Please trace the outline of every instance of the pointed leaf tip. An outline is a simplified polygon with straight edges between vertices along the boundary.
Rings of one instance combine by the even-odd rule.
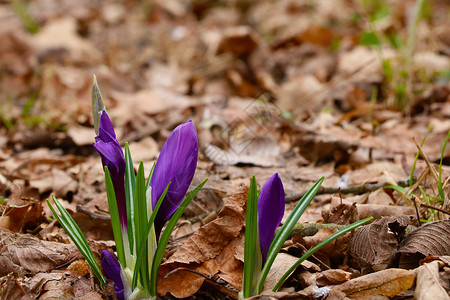
[[[94,123],[95,132],[98,137],[99,134],[100,120],[101,112],[105,110],[105,106],[100,91],[95,74],[93,77],[92,98],[92,112]]]

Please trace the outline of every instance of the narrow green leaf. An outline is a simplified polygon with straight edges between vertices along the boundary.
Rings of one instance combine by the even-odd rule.
[[[368,32],[364,32],[361,36],[359,42],[361,45],[370,46],[380,46],[381,44],[381,42],[376,33],[372,31]]]
[[[346,233],[373,219],[373,216],[365,219],[355,222],[349,225],[338,231],[308,251],[289,269],[276,284],[272,291],[276,292],[279,288],[285,281],[295,270],[299,265],[313,254],[329,243]]]
[[[322,177],[308,190],[300,200],[281,228],[275,236],[270,246],[268,253],[267,259],[263,267],[258,283],[257,290],[259,294],[262,290],[263,286],[268,273],[278,253],[292,230],[292,229],[308,206],[318,191],[322,183],[323,183],[324,177]]]
[[[98,279],[102,286],[107,282],[99,266],[96,261],[87,241],[76,223],[70,215],[54,196],[52,195],[54,202],[61,214],[61,215],[58,214],[50,203],[49,199],[46,199],[47,203],[53,214],[70,237],[88,263],[92,270],[94,274]]]
[[[420,152],[418,151],[415,157],[412,168],[410,174],[409,182],[409,186],[412,186],[414,181],[414,175],[415,167],[419,157]],[[426,139],[426,137],[425,135],[421,143],[421,147],[422,147]]]
[[[155,162],[152,167],[149,174],[146,185],[146,189],[148,189],[150,183],[152,178],[153,174],[156,164],[156,162]]]
[[[108,169],[106,165],[104,168],[105,178],[105,183],[109,208],[113,233],[116,245],[116,248],[118,259],[124,269],[127,265],[125,256],[123,240],[122,231],[119,215],[118,207],[117,205],[115,193],[112,180]]]
[[[156,296],[157,290],[157,279],[158,271],[164,255],[165,249],[168,243],[173,230],[177,223],[179,219],[188,205],[204,185],[208,179],[206,179],[201,183],[186,197],[172,216],[169,221],[159,240],[158,245],[153,260],[152,268],[151,273],[151,281],[150,296]]]
[[[170,183],[169,183],[159,199],[153,211],[147,224],[146,231],[144,235],[144,239],[140,241],[137,253],[137,258],[134,271],[132,285],[132,291],[137,285],[137,277],[138,272],[142,265],[144,253],[145,248],[144,246],[148,239],[148,235],[154,224],[154,221],[156,217],[163,200],[166,195],[168,190],[170,186]]]
[[[442,149],[440,161],[439,170],[439,175],[438,188],[440,196],[443,202],[445,199],[445,197],[442,184],[442,164],[446,147],[450,137],[450,132],[448,132]]]
[[[255,175],[252,175],[248,196],[248,199],[246,211],[245,243],[244,248],[244,262],[243,285],[243,294],[244,298],[248,298],[253,296],[253,289],[254,275],[256,252],[257,248],[258,234],[258,207],[257,188],[256,184]]]
[[[134,206],[135,216],[134,214],[136,236],[135,237],[135,242],[139,241],[146,240],[147,213],[145,180],[143,163],[141,160],[138,170],[136,180],[134,200]],[[148,268],[139,268],[140,282],[143,287],[145,291],[149,292],[149,286],[150,276]],[[139,259],[141,260],[143,265],[148,265],[148,255],[142,255]],[[143,253],[148,253],[148,247],[147,243],[142,244]]]
[[[125,143],[125,160],[126,164],[125,173],[125,197],[126,201],[127,221],[127,227],[130,249],[131,254],[135,253],[134,237],[135,225],[133,221],[134,217],[133,202],[134,194],[136,177],[135,176],[133,164],[131,154],[129,148],[128,143]]]

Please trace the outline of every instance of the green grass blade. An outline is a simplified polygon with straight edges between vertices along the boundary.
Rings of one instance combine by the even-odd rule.
[[[153,211],[147,224],[146,231],[144,235],[144,239],[140,241],[137,254],[137,258],[134,272],[133,276],[132,287],[132,291],[137,285],[137,275],[139,270],[143,264],[142,263],[142,257],[144,256],[145,252],[144,253],[145,248],[144,246],[148,239],[148,234],[149,234],[152,227],[153,227],[155,218],[163,200],[170,186],[170,183],[169,183],[159,199]]]
[[[134,239],[134,221],[133,223],[134,216],[133,203],[135,184],[136,179],[131,155],[129,148],[128,143],[125,143],[125,159],[126,163],[125,176],[125,193],[127,217],[127,228],[129,241],[130,249],[131,254],[133,254],[135,250]]]
[[[124,269],[127,266],[126,261],[123,241],[122,230],[120,221],[118,208],[114,189],[111,177],[107,166],[104,167],[105,179],[105,183],[110,214],[111,218],[111,223],[114,237],[116,245],[116,248],[118,259]]]
[[[421,186],[419,186],[419,189],[422,195],[422,196],[425,200],[428,205],[432,205],[430,201],[428,196],[426,194]],[[432,215],[432,219],[434,220],[438,220],[436,211],[432,209],[430,209],[430,214]]]
[[[70,237],[88,263],[92,270],[94,274],[98,279],[102,286],[107,282],[99,266],[96,261],[87,241],[76,223],[70,215],[55,197],[52,195],[54,202],[61,214],[60,216],[55,210],[48,199],[46,199],[47,203],[53,214]]]
[[[442,164],[445,150],[450,136],[450,132],[449,132],[446,137],[442,150],[441,155],[439,168],[439,172],[438,189],[439,193],[442,200],[443,202],[445,199],[445,197],[442,184]]]
[[[299,265],[317,251],[326,245],[344,234],[373,219],[373,216],[365,219],[355,222],[349,225],[338,231],[308,251],[289,269],[276,284],[272,291],[275,293],[284,282],[295,270]]]
[[[415,157],[412,168],[410,174],[409,182],[409,186],[412,186],[414,182],[414,178],[413,180],[414,175],[415,167],[419,157],[420,153],[419,151],[418,151]],[[421,147],[422,147],[426,139],[426,137],[425,135],[421,143]]]
[[[146,238],[146,233],[147,219],[146,188],[143,163],[141,160],[138,170],[136,180],[135,192],[134,199],[134,208],[135,214],[134,218],[135,224],[135,241],[141,241]],[[149,286],[150,276],[148,268],[139,268],[140,270],[139,274],[140,282],[146,292],[150,291],[149,290]],[[142,255],[140,258],[141,263],[144,265],[148,264],[148,255]],[[142,246],[143,250],[142,249],[143,253],[148,253],[148,246],[145,242]]]
[[[270,246],[268,253],[267,259],[263,267],[258,283],[257,290],[259,294],[262,290],[263,286],[268,273],[278,253],[292,230],[292,229],[317,193],[322,183],[323,183],[324,177],[322,177],[308,190],[300,200],[286,220],[284,224],[275,236]]]
[[[397,185],[393,185],[389,184],[382,187],[385,189],[392,189],[397,191],[401,193],[406,195],[406,197],[411,198],[412,194],[413,196],[412,190],[408,196],[407,191],[404,187]]]
[[[245,241],[244,250],[244,262],[243,285],[243,294],[244,298],[248,298],[253,296],[253,290],[254,274],[255,262],[258,238],[258,207],[257,188],[256,184],[255,175],[252,175],[248,196],[248,199],[246,211]]]
[[[146,188],[147,190],[151,181],[151,179],[153,175],[154,170],[156,165],[156,162],[155,162],[152,167],[149,174],[146,185]]]
[[[157,290],[157,279],[158,271],[164,255],[165,249],[169,241],[171,234],[179,219],[188,205],[204,185],[208,179],[206,179],[201,183],[186,197],[172,216],[169,221],[159,240],[158,245],[153,260],[151,275],[152,280],[151,281],[150,296],[156,296]]]

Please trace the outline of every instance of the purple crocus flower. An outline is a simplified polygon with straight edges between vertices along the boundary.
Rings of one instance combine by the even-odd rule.
[[[125,297],[124,292],[124,285],[121,276],[122,268],[119,262],[115,256],[107,250],[103,250],[101,254],[101,263],[103,271],[107,278],[113,280],[114,284],[114,290],[118,299],[120,300],[124,300]]]
[[[285,197],[283,185],[278,173],[275,173],[266,181],[259,196],[258,207],[258,225],[260,245],[263,261],[263,265],[266,260],[268,252],[274,236],[274,234],[281,221],[284,214],[285,204]]]
[[[113,126],[106,111],[103,110],[99,112],[100,116],[100,120],[98,136],[95,138],[95,142],[93,145],[96,150],[101,156],[103,166],[107,166],[113,183],[119,213],[119,217],[122,229],[127,227],[127,223],[125,193],[125,181],[124,183],[125,165],[126,165],[123,152],[116,138]]]
[[[160,207],[155,220],[155,232],[158,239],[162,228],[167,219],[172,215],[184,199],[187,190],[193,178],[197,164],[198,154],[198,142],[196,129],[192,122],[190,121],[176,127],[171,133],[165,143],[157,160],[153,175],[150,184],[152,195],[152,206],[155,207],[160,197],[169,183],[171,184],[167,193]]]

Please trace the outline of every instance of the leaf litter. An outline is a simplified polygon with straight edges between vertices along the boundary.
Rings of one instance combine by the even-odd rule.
[[[269,175],[279,171],[287,194],[286,214],[290,212],[300,197],[320,176],[325,176],[324,184],[287,240],[270,273],[266,288],[298,257],[342,226],[371,215],[374,222],[342,237],[303,263],[278,293],[266,291],[258,298],[292,299],[313,297],[331,299],[373,297],[421,298],[431,294],[440,299],[449,293],[448,212],[449,150],[441,151],[449,128],[450,108],[448,18],[445,13],[450,8],[445,1],[426,1],[428,9],[416,27],[412,56],[405,56],[415,2],[393,1],[391,6],[380,0],[367,7],[359,1],[260,1],[256,4],[173,0],[148,2],[84,1],[61,1],[56,4],[41,0],[29,2],[17,1],[0,3],[0,173],[1,295],[5,299],[38,298],[68,298],[103,299],[114,294],[111,282],[102,291],[95,285],[83,259],[44,203],[51,193],[58,197],[83,230],[97,256],[104,248],[114,252],[101,164],[91,145],[94,137],[90,97],[92,74],[96,74],[119,139],[128,141],[138,160],[152,164],[172,128],[191,119],[197,125],[201,152],[195,180],[211,178],[190,206],[172,237],[159,277],[158,292],[165,297],[236,298],[242,283],[246,188],[253,173],[260,188]],[[419,140],[426,136],[420,159],[415,163],[417,148],[412,138]],[[382,43],[365,45],[362,40],[373,31]],[[440,171],[444,199],[440,199],[437,177]],[[405,190],[389,188],[385,185],[402,186]],[[428,223],[418,227],[417,218]],[[412,186],[408,187],[414,163]]]

